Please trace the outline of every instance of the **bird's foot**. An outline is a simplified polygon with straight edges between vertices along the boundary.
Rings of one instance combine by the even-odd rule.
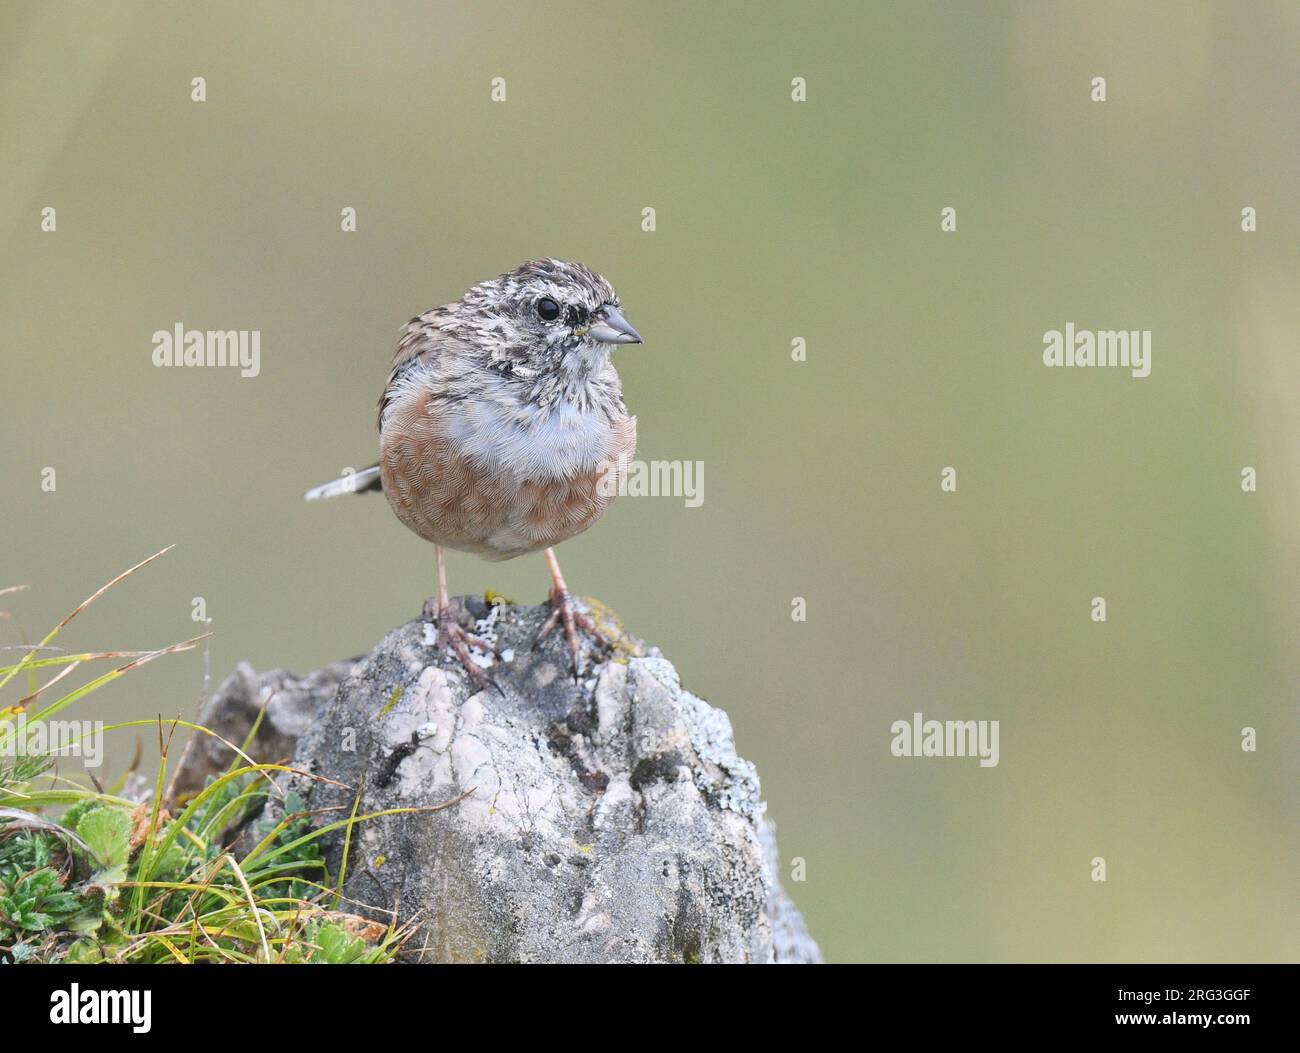
[[[488,642],[463,628],[459,623],[449,603],[441,606],[431,600],[426,603],[424,613],[427,620],[435,621],[437,625],[437,640],[440,651],[445,655],[449,651],[455,654],[463,667],[477,686],[484,688],[491,686],[484,669],[474,661],[469,648],[474,647],[486,654],[495,654],[495,648]]]
[[[562,624],[573,662],[575,677],[580,677],[583,672],[581,645],[577,635],[580,629],[604,644],[604,638],[596,624],[590,617],[578,608],[573,596],[567,589],[552,587],[549,599],[553,610],[540,630],[537,639],[542,641],[557,624]]]

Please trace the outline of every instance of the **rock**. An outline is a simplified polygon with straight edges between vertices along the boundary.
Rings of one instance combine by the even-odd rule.
[[[287,762],[293,755],[299,739],[358,660],[333,663],[302,678],[278,668],[259,676],[248,663],[240,663],[202,707],[198,722],[222,738],[196,733],[190,739],[165,794],[164,805],[174,813],[210,779],[227,771],[237,754],[220,739],[240,747],[257,763]],[[266,711],[253,742],[243,745],[262,711]]]
[[[589,612],[621,641],[611,649],[584,643],[588,674],[575,684],[562,632],[535,646],[535,636],[550,609],[462,599],[455,602],[462,622],[493,643],[503,658],[481,657],[493,686],[481,689],[436,647],[434,626],[419,619],[394,630],[331,690],[339,665],[299,681],[280,672],[279,694],[296,702],[274,721],[277,745],[305,724],[293,766],[345,786],[298,776],[284,780],[314,811],[332,818],[399,808],[426,809],[366,820],[353,827],[342,906],[375,918],[419,922],[402,953],[404,961],[439,962],[816,962],[821,956],[777,878],[775,839],[752,764],[737,756],[728,716],[682,688],[672,663],[631,638],[596,604]],[[243,665],[217,696],[236,699],[242,713],[268,688]],[[331,873],[338,874],[344,841],[340,830],[325,841]],[[324,699],[316,719],[303,721],[305,709]]]

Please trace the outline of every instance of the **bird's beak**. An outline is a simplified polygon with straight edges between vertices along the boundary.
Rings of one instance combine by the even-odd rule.
[[[604,343],[613,344],[642,343],[642,337],[632,325],[626,320],[618,309],[611,305],[606,305],[602,310],[596,322],[587,331],[585,335],[591,339]]]

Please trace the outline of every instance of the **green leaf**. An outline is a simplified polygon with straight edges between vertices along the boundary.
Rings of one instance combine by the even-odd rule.
[[[90,797],[76,802],[65,811],[60,821],[65,828],[75,831],[79,822],[90,812],[105,807],[104,803]]]
[[[125,864],[118,864],[96,872],[90,876],[86,883],[87,887],[93,889],[99,889],[119,885],[127,880],[127,868]],[[117,890],[112,890],[115,898]]]
[[[130,853],[130,836],[132,825],[130,817],[122,810],[110,807],[101,807],[88,812],[78,822],[76,832],[87,844],[104,870],[126,866]]]
[[[20,912],[14,920],[21,928],[33,931],[43,930],[50,927],[53,923],[53,919],[50,915],[38,912],[30,912],[25,914]]]
[[[341,926],[333,923],[322,923],[315,934],[315,941],[320,947],[321,957],[317,960],[327,964],[349,964],[354,962],[367,950],[364,941],[347,933]]]
[[[64,927],[69,931],[82,936],[92,936],[105,924],[106,916],[103,910],[95,905],[89,909],[82,912],[67,921]]]
[[[98,941],[88,938],[78,939],[70,948],[65,959],[68,963],[81,964],[101,963],[105,958],[104,949]]]

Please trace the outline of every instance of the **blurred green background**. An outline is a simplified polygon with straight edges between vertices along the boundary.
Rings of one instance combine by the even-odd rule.
[[[790,888],[829,959],[918,961],[1293,960],[1298,955],[1297,721],[1300,471],[1300,230],[1298,226],[1300,8],[1293,3],[693,4],[6,4],[0,16],[1,583],[34,586],[1,602],[0,644],[35,640],[98,584],[169,542],[178,548],[75,621],[65,645],[141,649],[192,636],[191,598],[207,600],[214,683],[239,660],[302,671],[368,649],[434,591],[433,552],[373,498],[304,505],[303,489],[375,459],[374,405],[403,322],[533,255],[576,258],[609,276],[647,344],[617,353],[628,406],[639,416],[640,458],[704,460],[705,503],[627,498],[559,555],[575,590],[600,597],[675,661],[687,686],[730,712],[742,754],[757,762],[784,857],[805,859],[807,880]],[[203,686],[203,653],[161,659],[95,697],[106,720],[195,713]],[[891,757],[889,724],[918,710],[935,719],[1000,719],[1001,765]],[[1043,368],[1042,333],[1076,326],[1153,330],[1153,375]],[[174,326],[262,330],[262,375],[151,366],[151,333]],[[548,582],[541,556],[495,565],[452,554],[451,587],[541,601]],[[112,741],[114,774],[135,747],[124,732]],[[1240,492],[1241,466],[1258,468],[1259,493]],[[943,466],[959,469],[959,493],[939,492]],[[1108,598],[1108,623],[1089,620],[1093,595]],[[1107,77],[1108,102],[1089,101],[1091,77]],[[957,208],[958,232],[939,232],[942,207]],[[358,232],[339,231],[342,207],[357,208]],[[807,623],[790,620],[791,597],[808,599]],[[1259,752],[1240,750],[1242,727],[1257,728]],[[807,78],[808,102],[790,101],[793,76]],[[1246,205],[1258,209],[1258,233],[1239,230]],[[57,207],[57,233],[39,230],[45,205]],[[1088,880],[1096,855],[1107,858],[1109,881]],[[193,76],[206,77],[208,101],[190,102]],[[808,362],[791,362],[792,338],[807,339]],[[507,79],[507,102],[489,100],[495,76]],[[639,229],[644,206],[657,209],[657,231]],[[40,489],[43,467],[57,469],[57,492]]]

